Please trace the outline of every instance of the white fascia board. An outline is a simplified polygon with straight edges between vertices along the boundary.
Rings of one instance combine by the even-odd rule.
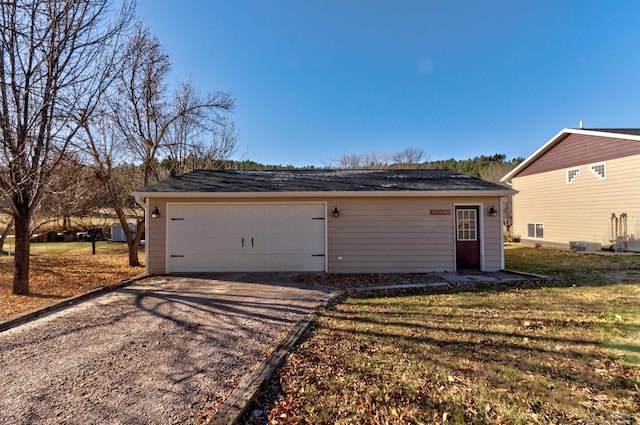
[[[621,139],[625,140],[640,141],[640,136],[626,134],[614,133],[603,131],[597,131],[581,129],[574,129],[564,128],[515,168],[501,179],[499,180],[502,182],[506,182],[510,180],[522,170],[528,166],[537,159],[562,140],[569,134],[574,134],[592,136],[604,137]]]
[[[511,178],[529,165],[558,142],[561,140],[564,135],[568,133],[570,129],[565,128],[559,132],[552,138],[542,146],[510,172],[502,178],[499,181],[504,182],[511,180]]]
[[[441,197],[462,197],[507,196],[517,193],[512,189],[504,190],[483,190],[451,191],[352,191],[321,192],[316,191],[310,192],[134,192],[133,195],[137,198],[178,198],[182,199],[189,198],[271,198],[276,197],[281,198],[291,198],[306,197],[317,198],[340,197]]]

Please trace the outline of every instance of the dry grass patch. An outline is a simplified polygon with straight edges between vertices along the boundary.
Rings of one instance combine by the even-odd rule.
[[[554,269],[557,277],[568,277],[557,287],[495,291],[489,289],[448,294],[350,299],[325,312],[308,338],[288,358],[270,385],[272,400],[256,408],[265,409],[273,403],[266,424],[430,424],[434,423],[475,424],[540,424],[563,423],[588,424],[633,424],[640,421],[640,282],[612,285],[607,280],[612,271],[632,270],[639,257],[596,257],[543,250],[536,263],[533,250],[514,253],[528,259],[537,269],[509,266],[513,269],[542,272]],[[573,286],[576,279],[584,279],[584,286]]]
[[[98,287],[113,285],[124,279],[130,278],[143,272],[144,268],[133,268],[128,266],[128,256],[125,245],[118,244],[112,245],[108,242],[102,242],[98,244],[97,255],[91,255],[91,243],[34,244],[35,255],[31,258],[30,296],[19,296],[11,294],[13,275],[13,257],[0,257],[0,320],[4,320],[19,314],[43,307],[66,298],[81,294]],[[64,250],[65,254],[59,252]]]
[[[635,283],[640,282],[640,254],[626,253],[588,253],[538,248],[530,248],[512,247],[505,251],[505,262],[508,269],[516,270],[547,275],[555,278],[568,285],[598,285],[618,283]]]

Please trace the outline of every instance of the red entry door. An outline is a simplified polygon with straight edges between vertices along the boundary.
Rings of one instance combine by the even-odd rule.
[[[479,209],[477,206],[467,207],[461,206],[455,208],[456,216],[456,266],[457,270],[480,270],[480,258],[479,219]]]

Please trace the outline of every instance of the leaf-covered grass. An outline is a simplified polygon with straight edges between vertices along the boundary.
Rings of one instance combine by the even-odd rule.
[[[57,256],[61,255],[78,256],[92,255],[92,242],[49,242],[45,243],[31,243],[31,256]],[[127,244],[123,242],[96,241],[96,254],[128,254],[128,249]],[[144,247],[139,247],[140,254],[144,252]],[[8,247],[5,244],[5,249]]]
[[[114,244],[110,242],[98,242],[95,256],[91,254],[91,243],[60,243],[32,244],[32,251],[30,277],[30,295],[26,296],[11,295],[13,275],[13,257],[0,257],[0,320],[4,320],[19,314],[34,310],[70,297],[81,294],[98,287],[116,284],[122,280],[138,275],[145,270],[141,267],[129,268],[126,244]]]
[[[281,392],[268,416],[269,424],[430,424],[434,423],[477,424],[531,424],[539,423],[632,424],[640,420],[640,279],[630,282],[638,266],[639,256],[607,256],[575,254],[558,251],[522,248],[507,251],[507,268],[553,275],[561,280],[558,286],[533,289],[481,290],[444,294],[350,299],[325,312],[317,321],[315,330],[287,359],[271,385]],[[624,275],[627,283],[616,284],[615,278]]]

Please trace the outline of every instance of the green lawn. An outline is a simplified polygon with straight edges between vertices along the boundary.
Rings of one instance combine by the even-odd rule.
[[[506,265],[510,269],[553,275],[558,281],[540,288],[482,289],[443,294],[389,297],[351,298],[327,311],[320,317],[313,332],[288,358],[270,385],[271,393],[279,393],[268,419],[269,424],[386,424],[437,423],[474,424],[540,424],[563,423],[588,424],[633,424],[640,421],[640,282],[640,255],[586,255],[551,250],[519,248],[506,250]]]
[[[640,254],[624,253],[584,253],[536,248],[525,248],[515,247],[511,249],[505,249],[505,265],[507,269],[515,270],[546,275],[556,278],[569,285],[584,285],[588,286],[615,283],[640,282]]]

